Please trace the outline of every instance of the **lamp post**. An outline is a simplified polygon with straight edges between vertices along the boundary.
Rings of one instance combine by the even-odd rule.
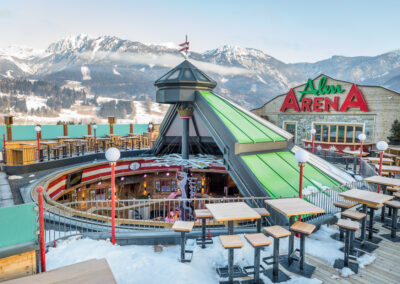
[[[40,154],[40,136],[41,128],[40,126],[36,126],[35,129],[35,130],[37,134],[37,149],[38,157],[38,161],[39,163],[41,159]]]
[[[299,198],[301,199],[303,198],[302,194],[303,180],[303,169],[309,157],[309,153],[306,151],[302,149],[299,149],[295,154],[295,158],[297,161],[300,169],[299,186]],[[298,220],[301,221],[301,215],[299,215]]]
[[[382,174],[382,169],[383,155],[384,151],[388,148],[388,144],[384,141],[379,141],[376,145],[377,148],[380,152],[380,161],[379,172],[379,176],[383,175]],[[380,185],[378,185],[378,193],[380,193]]]
[[[92,127],[92,128],[94,132],[94,150],[96,154],[97,152],[97,143],[96,132],[97,126],[95,123]]]
[[[148,125],[149,133],[150,133],[149,144],[150,148],[152,148],[152,131],[154,127],[153,123],[151,121]]]
[[[112,201],[112,229],[111,231],[112,237],[111,241],[113,245],[114,244],[116,243],[115,236],[115,168],[116,162],[120,157],[120,152],[117,148],[113,147],[111,147],[106,151],[105,155],[106,159],[110,162],[111,168],[111,181],[112,195],[111,193],[112,198],[111,203]]]
[[[366,138],[366,135],[363,133],[362,133],[358,135],[358,139],[359,139],[361,144],[360,147],[360,151],[359,168],[359,174],[361,177],[361,169],[362,161],[363,147],[363,143]]]
[[[316,131],[313,127],[311,130],[312,142],[312,151],[310,152],[314,153],[314,142]]]

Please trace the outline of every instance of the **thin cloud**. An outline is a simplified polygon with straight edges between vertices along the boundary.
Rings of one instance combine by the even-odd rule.
[[[113,64],[125,65],[136,64],[155,66],[159,66],[172,68],[182,62],[183,58],[179,56],[168,54],[161,55],[149,54],[136,54],[128,53],[106,52],[96,52],[94,53],[88,52],[80,54],[80,57],[85,60],[109,61]],[[211,63],[194,60],[190,60],[192,63],[202,70],[206,72],[210,72],[217,73],[221,75],[243,75],[247,74],[249,75],[253,73],[253,71],[246,69],[237,67],[233,67],[221,66]]]

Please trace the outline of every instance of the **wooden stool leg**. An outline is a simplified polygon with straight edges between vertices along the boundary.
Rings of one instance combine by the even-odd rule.
[[[254,265],[254,282],[257,283],[259,282],[260,266],[260,248],[258,247],[255,248]]]
[[[392,238],[396,238],[397,224],[397,220],[398,210],[397,208],[393,208],[392,220],[391,237]]]

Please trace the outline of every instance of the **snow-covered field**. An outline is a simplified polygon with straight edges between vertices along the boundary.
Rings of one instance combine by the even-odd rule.
[[[180,250],[180,245],[168,246],[114,246],[107,240],[93,240],[75,236],[58,243],[56,248],[50,248],[46,256],[48,270],[96,258],[106,258],[118,283],[183,283],[187,284],[219,283],[215,268],[227,265],[227,250],[223,249],[218,238],[214,238],[214,244],[203,250],[195,244],[195,240],[187,240],[187,248],[194,251],[192,262],[183,264],[178,261]],[[343,252],[339,251],[343,244],[328,237],[338,230],[323,225],[320,230],[306,239],[306,253],[319,258],[332,266],[336,258],[343,258]],[[242,266],[253,265],[254,250],[245,240],[242,235],[245,244],[243,248],[235,251],[235,264]],[[297,276],[291,278],[287,283],[323,283],[318,279],[309,279]],[[365,255],[358,259],[361,269],[373,262],[375,255]],[[338,278],[350,275],[351,271],[344,269],[331,277]],[[280,253],[284,254],[288,244],[288,238],[281,240]],[[261,253],[261,257],[272,255],[273,247],[271,246]],[[262,275],[264,283],[271,283],[268,278]],[[295,247],[299,247],[299,240],[295,238]]]

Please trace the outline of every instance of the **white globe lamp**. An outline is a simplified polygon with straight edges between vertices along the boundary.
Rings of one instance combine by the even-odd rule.
[[[313,129],[311,129],[311,133],[313,136],[316,132],[316,131],[313,127]]]
[[[366,137],[367,136],[363,133],[362,133],[358,135],[358,139],[361,141],[365,141]]]
[[[306,151],[302,149],[298,150],[295,154],[295,158],[297,161],[297,162],[302,164],[306,163],[309,157],[309,153]]]
[[[108,149],[105,154],[105,158],[110,162],[116,162],[120,157],[120,152],[117,148],[113,147],[112,147]]]
[[[92,127],[95,131],[97,129],[97,125],[93,125]]]
[[[41,127],[39,126],[35,126],[34,130],[37,132],[40,132],[41,131]]]
[[[377,149],[380,151],[384,151],[388,148],[388,144],[384,141],[379,141],[376,145]]]

